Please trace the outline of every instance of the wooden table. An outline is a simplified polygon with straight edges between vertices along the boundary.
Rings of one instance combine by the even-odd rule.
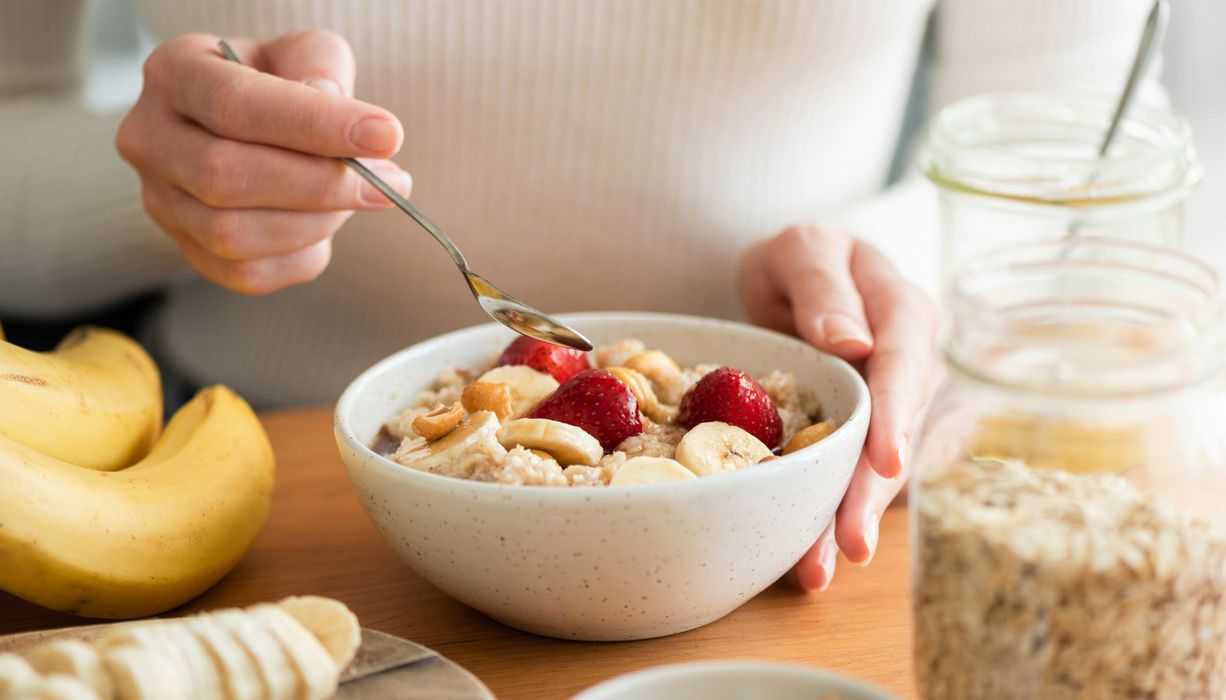
[[[344,600],[366,625],[427,645],[473,671],[500,698],[564,698],[599,681],[645,667],[688,660],[746,658],[794,662],[833,669],[875,682],[905,697],[912,697],[906,522],[906,508],[894,508],[884,516],[879,553],[867,569],[842,562],[831,590],[810,596],[781,581],[726,618],[704,628],[667,638],[629,643],[579,643],[542,638],[507,628],[450,599],[413,574],[386,546],[364,514],[346,478],[332,438],[330,413],[325,409],[272,413],[264,417],[278,459],[278,480],[270,519],[250,553],[225,580],[178,612],[249,604],[293,594],[314,593]],[[0,634],[83,623],[81,619],[44,610],[0,592]]]

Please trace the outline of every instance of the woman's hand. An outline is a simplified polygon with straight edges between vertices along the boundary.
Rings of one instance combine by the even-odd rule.
[[[902,278],[885,256],[872,246],[817,226],[794,227],[753,247],[743,258],[739,274],[739,287],[750,318],[757,324],[797,335],[822,350],[863,365],[873,404],[866,445],[836,518],[793,569],[800,585],[809,590],[827,588],[834,574],[837,546],[851,562],[867,564],[876,553],[880,516],[905,483],[907,446],[921,411],[934,390],[940,373],[934,348],[938,319],[936,308],[923,292]]]
[[[141,175],[144,205],[149,214],[179,244],[185,257],[205,278],[242,293],[261,294],[315,279],[330,261],[332,236],[355,210],[385,209],[391,203],[333,156],[358,156],[406,197],[411,185],[409,176],[388,160],[401,146],[404,131],[389,111],[352,99],[355,60],[345,40],[332,32],[312,31],[286,35],[267,43],[229,40],[247,67],[226,60],[217,49],[218,37],[199,34],[183,35],[158,46],[145,63],[143,93],[119,129],[115,143],[120,153]]]

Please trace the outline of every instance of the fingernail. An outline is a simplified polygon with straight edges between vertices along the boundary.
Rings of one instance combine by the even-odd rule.
[[[819,558],[819,565],[823,573],[823,581],[817,589],[820,592],[827,590],[830,586],[833,580],[837,563],[837,546],[831,537],[830,541],[823,544]]]
[[[352,126],[349,135],[351,143],[359,149],[375,152],[385,152],[393,150],[397,146],[398,132],[395,124],[384,119],[374,118],[368,118],[360,121]]]
[[[315,78],[305,81],[305,84],[323,92],[339,96],[343,96],[344,94],[339,84],[333,80],[325,78]]]
[[[817,590],[819,585],[817,581],[823,574],[820,569],[820,563],[818,571],[810,576],[802,571],[796,571],[796,579],[798,584],[802,590],[807,591]]]
[[[872,338],[860,324],[849,317],[838,313],[825,316],[822,323],[822,329],[828,343],[833,346],[845,343],[855,343],[868,347],[872,345]]]
[[[411,180],[408,174],[392,165],[384,163],[377,165],[369,166],[372,171],[391,186],[400,194],[407,197],[411,190]],[[363,180],[361,184],[360,196],[365,203],[372,206],[382,207],[391,206],[391,201],[370,182]]]
[[[879,536],[879,517],[870,513],[869,521],[866,525],[864,531],[864,538],[868,554],[865,559],[856,563],[860,566],[864,567],[869,565],[874,558]]]

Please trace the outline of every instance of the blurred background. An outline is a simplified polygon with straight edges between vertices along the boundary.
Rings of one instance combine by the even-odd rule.
[[[1222,79],[1222,70],[1226,65],[1226,3],[1221,0],[1173,0],[1170,24],[1164,57],[1163,81],[1170,93],[1174,105],[1187,116],[1193,128],[1195,141],[1205,170],[1205,176],[1199,189],[1189,200],[1186,232],[1188,248],[1210,260],[1220,270],[1226,270],[1226,80]]]

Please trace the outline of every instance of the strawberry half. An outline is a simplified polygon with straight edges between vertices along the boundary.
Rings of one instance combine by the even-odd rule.
[[[782,437],[782,422],[775,405],[763,387],[745,373],[731,367],[722,367],[705,375],[683,396],[679,407],[678,422],[689,430],[703,422],[719,421],[740,427],[755,436],[771,449],[778,447]]]
[[[528,413],[527,417],[554,420],[582,428],[598,440],[607,453],[627,438],[642,433],[643,428],[635,396],[627,386],[608,371],[601,369],[588,369],[569,379]]]
[[[508,346],[497,360],[497,365],[523,365],[551,375],[560,383],[564,382],[591,366],[585,353],[576,350],[555,345],[521,335]]]

